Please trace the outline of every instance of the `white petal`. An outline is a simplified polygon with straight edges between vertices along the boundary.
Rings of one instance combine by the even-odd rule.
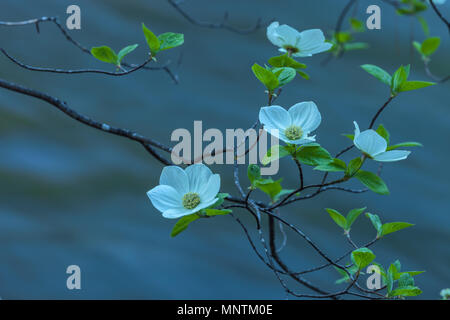
[[[281,25],[274,29],[275,35],[276,36],[278,36],[280,40],[284,42],[282,46],[288,45],[289,46],[295,47],[300,38],[300,33],[295,29],[285,24]]]
[[[355,138],[360,134],[360,130],[359,126],[356,121],[353,121],[355,127],[354,134],[354,138]]]
[[[276,46],[280,47],[282,46],[284,42],[280,37],[275,31],[278,28],[279,24],[277,21],[273,22],[267,27],[267,36],[269,40],[270,41]]]
[[[300,37],[298,43],[297,42],[297,47],[299,47],[301,51],[309,51],[313,50],[325,42],[325,37],[323,33],[320,29],[309,29],[311,30],[306,30],[300,33]]]
[[[196,208],[192,209],[196,212],[201,211],[199,210],[204,209],[211,206],[218,201],[218,198],[213,198],[206,201],[202,201]]]
[[[291,118],[287,110],[286,110],[280,106],[276,106],[264,107],[261,108],[259,114],[259,120],[264,126],[267,132],[271,129],[277,129],[283,132],[291,123]]]
[[[384,162],[390,162],[402,160],[406,159],[411,152],[410,151],[402,150],[392,150],[380,154],[374,157],[374,160]]]
[[[333,45],[333,44],[326,42],[325,42],[310,50],[302,50],[299,52],[292,55],[295,57],[308,57],[318,53],[325,52],[329,50],[330,50]]]
[[[160,178],[160,185],[166,185],[171,186],[177,190],[182,196],[189,191],[189,185],[188,178],[184,170],[177,166],[166,166],[162,171]]]
[[[193,192],[198,193],[209,180],[212,174],[211,170],[205,165],[203,164],[193,164],[195,165],[188,166],[185,170],[186,173],[188,177],[189,183],[189,192]]]
[[[272,129],[265,126],[264,129],[266,131],[271,135],[280,140],[286,141],[287,138],[284,136],[283,131],[281,131],[277,129]]]
[[[379,154],[385,152],[387,147],[387,143],[386,140],[373,130],[371,129],[362,132],[354,139],[354,143],[357,148],[371,156],[374,157]]]
[[[175,219],[188,215],[195,213],[191,211],[193,210],[184,209],[186,208],[183,207],[179,208],[169,209],[163,212],[162,216],[165,218],[171,219]]]
[[[171,209],[178,208],[182,207],[182,195],[178,194],[180,193],[172,187],[167,185],[159,185],[147,192],[147,194],[154,207],[158,210],[162,212]]]
[[[195,213],[212,205],[216,202],[217,202],[218,198],[214,198],[209,201],[200,203],[196,208],[192,209],[179,208],[169,209],[164,212],[163,213],[163,217],[170,219],[174,219],[178,218]]]
[[[301,127],[304,133],[314,131],[320,125],[321,121],[321,115],[315,103],[311,101],[307,102],[298,103],[293,106],[289,109],[289,113],[291,117],[292,121],[291,125],[296,125]]]
[[[220,189],[220,176],[219,174],[215,174],[211,176],[210,176],[209,180],[202,187],[199,191],[199,195],[201,199],[201,201],[210,201],[210,200],[215,198],[218,193]]]

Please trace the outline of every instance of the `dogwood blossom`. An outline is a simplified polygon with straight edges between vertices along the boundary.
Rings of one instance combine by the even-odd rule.
[[[217,174],[213,174],[209,168],[203,164],[195,164],[187,167],[185,170],[177,166],[168,166],[163,169],[160,178],[160,184],[147,192],[147,194],[154,207],[162,213],[163,217],[173,219],[188,215],[195,213],[212,205],[218,200],[217,195],[220,188],[220,176]]]
[[[308,136],[311,132],[317,129],[321,122],[321,115],[315,103],[310,101],[311,102],[303,102],[295,104],[288,110],[287,110],[280,106],[272,106],[262,107],[259,114],[259,120],[263,125],[265,130],[276,137],[290,144],[295,144],[297,145],[310,143],[315,141],[315,136]]]
[[[358,125],[354,120],[355,130],[354,141],[354,145],[365,154],[375,161],[386,162],[390,162],[402,160],[406,159],[410,153],[410,151],[400,150],[394,150],[386,151],[387,147],[387,141],[375,131],[371,129],[361,132]]]
[[[267,29],[267,37],[274,45],[280,47],[279,51],[291,53],[293,57],[308,57],[321,52],[328,51],[332,46],[332,44],[325,42],[325,37],[323,33],[320,29],[312,29],[301,32],[285,24],[281,25],[277,22],[272,22]]]

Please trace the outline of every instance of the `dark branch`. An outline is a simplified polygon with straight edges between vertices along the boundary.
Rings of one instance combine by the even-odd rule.
[[[17,65],[25,69],[33,71],[54,73],[71,74],[76,74],[91,73],[102,74],[112,76],[123,76],[128,75],[138,70],[142,69],[152,60],[151,56],[145,61],[139,65],[129,70],[121,72],[110,72],[102,70],[96,69],[88,69],[68,70],[53,68],[34,67],[23,63],[19,61],[7,53],[7,51],[0,47],[0,51],[11,61]]]
[[[430,0],[430,3],[434,11],[437,15],[446,25],[450,34],[450,23],[442,14],[438,9],[435,4],[433,0]]]
[[[252,33],[260,29],[265,27],[274,20],[268,21],[270,22],[263,23],[261,18],[259,18],[254,26],[247,29],[241,29],[228,24],[228,13],[226,12],[221,22],[217,23],[207,22],[200,21],[194,18],[178,5],[183,1],[168,0],[169,4],[177,11],[190,23],[197,26],[206,28],[215,29],[224,29],[238,34],[245,35]]]
[[[54,97],[42,92],[24,87],[24,86],[0,79],[0,87],[47,102],[55,107],[73,119],[88,126],[107,133],[124,137],[142,144],[154,157],[156,153],[152,148],[156,148],[166,152],[171,153],[172,149],[151,138],[147,138],[133,131],[110,126],[110,125],[93,120],[83,115],[68,107],[66,103]],[[169,163],[168,161],[157,155],[155,158],[165,164]]]

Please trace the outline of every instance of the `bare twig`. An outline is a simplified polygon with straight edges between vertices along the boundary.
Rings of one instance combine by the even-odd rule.
[[[450,34],[450,23],[443,15],[436,6],[433,0],[430,0],[430,3],[434,11],[437,15],[447,27]]]
[[[83,115],[68,107],[67,103],[45,93],[35,90],[27,88],[21,85],[10,82],[0,79],[0,87],[28,96],[33,97],[46,102],[52,105],[73,119],[88,126],[107,133],[123,137],[140,143],[158,160],[165,164],[169,163],[160,156],[155,156],[156,153],[153,148],[156,148],[171,154],[172,148],[168,147],[153,139],[145,137],[131,130],[114,127],[107,124],[96,121],[84,115]]]
[[[190,23],[197,26],[206,28],[215,29],[222,29],[230,31],[236,33],[236,34],[247,35],[265,27],[274,20],[268,21],[270,22],[263,23],[261,18],[258,18],[254,26],[246,29],[241,29],[228,24],[228,13],[226,12],[223,17],[222,21],[218,23],[206,22],[200,21],[194,18],[183,9],[179,6],[182,1],[168,0],[169,4],[178,12]]]

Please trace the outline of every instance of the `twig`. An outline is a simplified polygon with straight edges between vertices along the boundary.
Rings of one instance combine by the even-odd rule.
[[[430,0],[430,3],[434,11],[437,15],[446,25],[450,34],[450,23],[442,14],[438,9],[435,4],[433,0]]]
[[[47,102],[55,107],[73,119],[86,125],[101,131],[126,138],[140,143],[158,160],[167,165],[168,161],[163,161],[160,156],[155,156],[155,152],[152,147],[159,149],[166,152],[171,153],[172,148],[168,147],[153,139],[145,137],[133,131],[125,129],[114,127],[107,124],[96,121],[83,115],[68,107],[67,103],[62,101],[57,98],[42,92],[24,87],[24,86],[0,79],[0,87]]]
[[[150,55],[144,62],[137,66],[132,69],[121,72],[110,72],[102,70],[94,69],[89,69],[67,70],[52,68],[34,67],[23,63],[19,61],[7,53],[7,51],[0,47],[0,51],[11,61],[17,65],[25,69],[33,71],[44,72],[56,73],[69,74],[76,74],[91,73],[102,74],[112,76],[118,76],[116,77],[128,75],[134,72],[143,68],[151,61],[152,61],[152,57]]]
[[[247,35],[256,31],[266,26],[274,20],[268,21],[270,22],[263,23],[261,18],[258,18],[256,23],[254,26],[247,29],[242,29],[232,26],[228,24],[228,13],[226,12],[221,22],[217,23],[207,22],[200,21],[194,18],[190,15],[183,9],[178,5],[183,1],[168,0],[169,4],[177,11],[190,23],[197,26],[206,28],[215,29],[224,29],[236,33],[236,34]]]

